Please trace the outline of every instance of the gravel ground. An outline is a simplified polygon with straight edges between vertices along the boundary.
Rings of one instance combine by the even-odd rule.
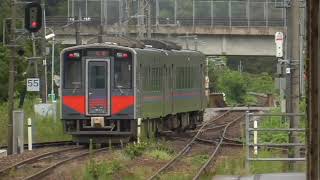
[[[67,180],[71,180],[77,178],[81,178],[86,165],[89,161],[89,157],[85,157],[80,159],[70,162],[56,169],[53,174],[51,174],[44,179],[52,180],[58,179]],[[138,168],[148,167],[150,172],[146,172],[146,178],[156,171],[163,165],[168,161],[156,160],[143,156],[132,160],[124,160],[125,164],[125,171],[121,171],[119,176],[118,174],[115,179],[122,179],[123,176],[127,177]],[[178,135],[174,138],[169,138],[167,142],[174,151],[179,152],[189,141],[191,137],[189,133],[187,134],[182,134]],[[213,147],[215,146],[203,144],[202,145],[193,147],[191,151],[186,155],[190,157],[196,155],[211,152]],[[235,147],[223,146],[220,151],[218,159],[216,162],[224,161],[219,156],[224,156],[233,155],[240,152],[239,148]],[[241,133],[240,123],[236,123],[230,127],[228,131],[227,136],[231,138],[240,137]],[[15,159],[19,159],[19,160],[34,156],[34,154],[43,153],[50,151],[57,150],[52,148],[48,148],[47,150],[41,149],[31,152],[27,153],[31,155],[24,154],[23,157],[9,158],[12,162]],[[114,154],[109,152],[102,153],[95,154],[95,159],[100,160],[110,160]],[[210,109],[205,111],[204,120],[208,120],[222,113],[212,110],[214,109]],[[217,136],[218,131],[212,132],[207,134],[202,138],[207,138],[209,139]],[[4,166],[3,159],[0,159],[0,167]],[[213,165],[212,170],[210,167],[210,172],[214,172],[215,165]],[[217,124],[224,124],[223,120]],[[191,167],[185,167],[185,171],[186,170]],[[178,170],[179,169],[173,169],[173,171]]]
[[[70,146],[62,146],[60,147],[52,147],[35,149],[31,151],[25,150],[26,151],[22,154],[19,154],[11,155],[4,157],[0,158],[0,172],[3,168],[4,169],[7,167],[15,164],[22,161],[33,157],[36,156],[47,153],[52,152],[63,149],[68,148],[70,148]]]
[[[212,108],[208,108],[205,110],[204,117],[204,121],[207,121],[211,119],[221,113],[222,112],[216,111]]]

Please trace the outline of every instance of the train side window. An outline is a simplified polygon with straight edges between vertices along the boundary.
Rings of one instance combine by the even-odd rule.
[[[151,90],[152,84],[151,70],[151,68],[149,65],[147,72],[148,72],[148,76],[147,74],[148,78],[147,85],[147,89],[148,91]]]
[[[194,88],[194,69],[193,65],[190,69],[191,73],[191,88]]]
[[[81,88],[81,61],[79,60],[66,60],[64,64],[64,88],[68,89]]]
[[[182,89],[185,89],[187,86],[187,76],[186,67],[184,67],[182,68],[183,72],[183,77],[182,75],[183,80]]]
[[[180,89],[180,81],[181,83],[180,74],[180,67],[177,67],[176,70],[176,89]]]
[[[123,88],[130,89],[132,86],[132,72],[131,59],[115,58],[114,67],[114,87],[117,88]]]

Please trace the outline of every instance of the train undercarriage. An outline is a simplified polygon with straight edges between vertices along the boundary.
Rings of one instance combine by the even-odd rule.
[[[151,138],[156,136],[160,133],[165,131],[169,131],[182,132],[189,129],[195,129],[197,124],[201,123],[203,120],[203,111],[195,111],[193,112],[184,113],[180,113],[173,115],[168,115],[165,117],[156,118],[152,119],[142,119],[140,125],[138,119],[124,119],[112,120],[101,118],[96,117],[96,118],[76,120],[64,120],[64,125],[65,131],[73,137],[73,141],[79,143],[89,143],[91,138],[94,143],[100,144],[119,143],[126,143],[130,141],[130,140],[135,141],[138,137],[142,137]],[[138,129],[140,126],[140,133],[138,133]]]

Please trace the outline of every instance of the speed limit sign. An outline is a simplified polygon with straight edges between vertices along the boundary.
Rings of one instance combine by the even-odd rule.
[[[27,91],[34,92],[40,91],[40,79],[38,78],[27,78]]]

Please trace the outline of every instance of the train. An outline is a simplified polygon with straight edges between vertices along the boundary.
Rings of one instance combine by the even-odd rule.
[[[199,51],[183,50],[179,48],[164,48],[169,46],[161,46],[157,47],[158,41],[141,42],[142,46],[130,46],[114,43],[96,43],[85,45],[79,45],[63,49],[60,55],[60,67],[61,119],[63,123],[65,133],[72,135],[74,142],[87,143],[92,139],[95,143],[118,142],[127,142],[143,135],[149,137],[153,136],[160,132],[168,130],[174,131],[179,130],[184,130],[195,127],[197,123],[203,121],[204,110],[207,106],[207,98],[205,93],[206,69],[206,56]]]

